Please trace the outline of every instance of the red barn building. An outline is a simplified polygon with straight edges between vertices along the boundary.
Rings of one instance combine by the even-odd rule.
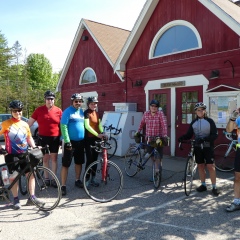
[[[85,20],[81,21],[60,78],[57,89],[62,92],[62,105],[64,110],[68,105],[71,94],[78,91],[85,96],[94,95],[99,97],[99,112],[114,110],[112,103],[126,102],[131,103],[137,103],[138,111],[144,111],[148,109],[149,101],[154,98],[159,100],[168,120],[168,134],[171,138],[171,146],[165,150],[166,154],[180,156],[187,153],[180,152],[176,139],[188,129],[189,124],[195,116],[193,109],[195,103],[201,101],[206,103],[209,116],[214,119],[219,131],[218,142],[226,141],[220,132],[225,128],[230,114],[240,103],[240,7],[229,0],[147,0],[131,32],[113,27]]]

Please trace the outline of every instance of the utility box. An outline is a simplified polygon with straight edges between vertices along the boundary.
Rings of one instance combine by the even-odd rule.
[[[112,137],[114,137],[117,141],[117,149],[115,155],[118,156],[124,156],[127,150],[131,145],[135,144],[134,134],[138,129],[143,113],[141,112],[136,112],[137,104],[129,103],[113,103],[113,106],[115,106],[115,111],[105,111],[102,118],[102,125],[105,126],[109,126],[111,125],[116,128],[121,130],[120,134],[116,135],[113,135],[114,130],[112,133]]]

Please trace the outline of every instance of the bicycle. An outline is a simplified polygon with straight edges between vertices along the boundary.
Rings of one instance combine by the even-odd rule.
[[[195,160],[194,148],[195,144],[195,140],[190,140],[191,146],[190,152],[188,154],[187,160],[184,173],[184,180],[183,178],[184,184],[184,188],[186,196],[189,196],[191,192],[193,183],[193,181],[197,168],[197,164]],[[190,143],[188,142],[184,142],[184,141],[179,143],[179,147],[182,151],[183,150],[182,145],[182,143]]]
[[[111,146],[107,140],[103,138],[103,140],[95,142],[95,146],[91,146],[96,151],[103,154],[101,160],[95,161],[89,165],[84,174],[83,183],[84,189],[88,196],[95,201],[103,203],[108,202],[114,199],[121,191],[123,187],[123,175],[119,167],[114,163],[108,160],[107,150],[111,148]],[[94,187],[91,183],[93,180],[100,185]]]
[[[116,130],[115,131],[113,134],[113,135],[117,135],[121,133],[122,129],[118,129],[112,126],[112,124],[108,126],[104,125],[103,128],[104,128],[104,132],[106,131],[108,132],[106,132],[108,136],[108,141],[111,146],[111,149],[108,149],[107,153],[108,155],[108,159],[112,158],[115,154],[117,149],[117,140],[113,137],[112,136],[112,130]]]
[[[125,155],[125,171],[128,176],[131,177],[135,176],[138,172],[145,169],[145,166],[149,159],[150,159],[153,155],[155,160],[159,160],[160,158],[159,154],[157,150],[157,146],[156,144],[152,144],[144,143],[143,141],[144,137],[145,136],[141,134],[139,137],[140,138],[139,145],[137,146],[133,146],[129,147]],[[152,167],[152,173],[153,183],[155,188],[158,189],[161,183],[162,173],[162,163],[160,160],[157,167],[159,169],[156,169],[156,165],[154,160],[153,162]],[[149,147],[154,147],[154,148],[150,154],[146,153],[145,158],[142,157],[142,150]],[[157,137],[152,137],[150,138],[152,143],[156,143],[156,140],[161,138]]]
[[[234,170],[234,166],[236,147],[237,149],[236,144],[238,144],[238,140],[234,140],[233,137],[237,135],[235,133],[231,133],[224,131],[223,132],[224,134],[227,139],[231,141],[230,143],[218,144],[214,149],[214,154],[215,166],[217,170],[224,172],[228,172]]]
[[[38,208],[43,211],[48,211],[52,210],[57,207],[60,201],[62,195],[61,192],[61,186],[59,181],[56,175],[49,169],[45,167],[38,165],[41,160],[38,159],[33,156],[32,152],[37,150],[33,149],[27,151],[26,159],[27,164],[24,169],[17,171],[17,175],[9,186],[4,186],[0,171],[0,196],[8,202],[10,203],[9,196],[9,192],[15,183],[20,179],[23,174],[24,176],[26,170],[30,169],[29,173],[27,177],[27,190],[29,198],[34,205]],[[44,178],[41,173],[44,171],[48,172],[49,176],[57,182],[57,188],[53,188],[49,189],[45,182]],[[44,204],[35,201],[35,200],[30,193],[29,179],[33,176],[35,180],[35,196],[42,202],[44,202]],[[18,159],[19,160],[6,164],[7,163],[0,164],[0,167],[6,166],[12,164],[18,164],[21,162],[26,161]]]

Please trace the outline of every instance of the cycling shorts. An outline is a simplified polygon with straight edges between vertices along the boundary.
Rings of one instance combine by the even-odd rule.
[[[234,170],[236,172],[240,172],[240,148],[237,148],[236,155],[235,155]]]
[[[50,154],[51,153],[58,153],[59,148],[60,138],[59,136],[40,136],[39,134],[38,141],[38,145],[39,145],[43,147],[45,147],[47,144],[49,147]]]
[[[71,140],[72,148],[72,150],[69,150],[64,147],[62,161],[62,166],[66,167],[70,167],[72,160],[73,156],[74,158],[74,163],[78,165],[83,164],[85,163],[84,154],[84,140],[76,141]]]
[[[199,164],[205,163],[208,164],[213,164],[214,162],[214,149],[211,147],[204,147],[203,149],[200,147],[195,147],[194,150],[196,163]]]
[[[10,165],[7,165],[9,173],[10,174],[14,173],[13,172],[18,170],[18,163],[21,170],[23,170],[27,165],[26,158],[26,154],[22,153],[24,154],[9,154],[5,155],[5,160],[6,164],[9,164]],[[13,163],[14,161],[15,160],[14,157],[16,157],[20,160],[24,160],[20,162],[19,163],[17,162]],[[30,168],[27,168],[25,172],[26,173],[28,173],[30,170]],[[12,163],[13,164],[10,164],[8,163]]]

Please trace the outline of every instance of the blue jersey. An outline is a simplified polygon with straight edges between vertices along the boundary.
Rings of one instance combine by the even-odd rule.
[[[67,129],[67,131],[62,131],[62,135],[65,142],[69,142],[65,140],[68,139],[75,141],[83,140],[84,138],[84,134],[85,130],[84,125],[84,114],[82,109],[77,109],[72,106],[71,106],[66,109],[63,112],[61,120],[61,130],[63,125],[65,125]]]

